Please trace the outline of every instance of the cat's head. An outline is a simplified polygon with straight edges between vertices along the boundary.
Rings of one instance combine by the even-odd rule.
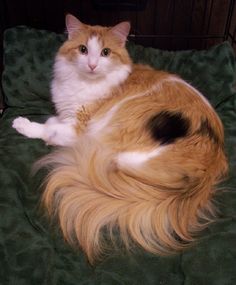
[[[130,30],[130,26],[129,22],[122,22],[113,27],[92,26],[84,24],[75,17],[70,14],[66,16],[66,25],[68,33],[68,40],[63,45],[59,51],[59,54],[63,56],[73,64],[80,75],[92,80],[102,78],[113,71],[121,69],[127,66],[131,67],[131,61],[125,46],[126,41]]]

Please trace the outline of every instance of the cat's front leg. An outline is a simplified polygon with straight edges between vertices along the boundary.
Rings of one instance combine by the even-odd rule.
[[[35,138],[44,140],[47,144],[51,145],[64,146],[72,146],[75,141],[77,137],[76,131],[73,125],[69,123],[60,121],[57,117],[51,117],[47,122],[43,124],[35,122],[32,122],[26,118],[22,117],[19,117],[14,120],[12,125],[18,132],[27,137],[31,138]]]
[[[32,138],[37,138],[41,139],[43,138],[44,128],[44,124],[42,124],[35,122],[31,122],[31,121],[24,117],[19,117],[15,119],[14,120],[12,126],[15,129],[21,134],[27,137]]]

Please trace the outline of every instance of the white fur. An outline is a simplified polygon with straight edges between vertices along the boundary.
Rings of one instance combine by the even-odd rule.
[[[72,145],[75,141],[77,137],[76,132],[74,128],[71,124],[67,123],[60,122],[56,117],[51,117],[45,124],[35,123],[37,122],[32,122],[26,118],[22,117],[17,117],[13,122],[13,127],[20,133],[30,138],[35,138],[44,140],[48,144],[61,146]]]
[[[113,69],[113,71],[107,73],[102,79],[98,80],[94,80],[92,76],[92,78],[85,77],[76,69],[79,68],[65,58],[59,55],[56,60],[55,67],[55,76],[52,85],[51,89],[52,95],[52,99],[56,107],[58,113],[61,119],[75,119],[75,115],[78,110],[84,105],[89,104],[95,101],[95,100],[104,98],[108,96],[110,92],[111,88],[117,86],[125,80],[128,76],[132,68],[128,65],[121,65]]]
[[[34,138],[43,137],[44,129],[43,125],[35,122],[30,122],[27,118],[21,117],[17,117],[13,122],[13,128],[14,128],[20,133],[30,138]]]
[[[97,37],[91,37],[88,42],[88,54],[78,54],[76,61],[70,61],[65,57],[61,55],[57,55],[54,66],[54,77],[52,81],[51,88],[52,100],[55,105],[58,117],[54,117],[43,124],[32,122],[25,118],[19,117],[14,120],[12,126],[20,133],[28,137],[42,139],[49,144],[66,146],[74,144],[76,138],[75,125],[77,122],[76,114],[83,106],[92,103],[97,100],[108,97],[112,88],[121,84],[128,76],[131,71],[131,66],[124,64],[114,64],[110,58],[101,56],[102,47]],[[96,66],[94,69],[91,69],[91,65]]]
[[[117,162],[120,167],[124,168],[137,167],[142,166],[142,164],[155,157],[161,154],[163,150],[163,147],[159,147],[159,148],[149,151],[141,152],[142,151],[137,151],[123,152],[118,154],[117,158]]]
[[[97,37],[91,37],[88,41],[87,45],[88,47],[88,66],[93,66],[97,68],[99,64],[101,54],[101,50],[102,48],[100,43],[99,42]]]

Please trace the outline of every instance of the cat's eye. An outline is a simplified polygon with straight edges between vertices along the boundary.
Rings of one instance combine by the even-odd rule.
[[[104,48],[101,53],[102,56],[105,57],[109,56],[111,52],[112,51],[108,48]]]
[[[86,46],[84,45],[80,45],[79,48],[80,53],[83,54],[87,54],[88,52],[88,50]]]

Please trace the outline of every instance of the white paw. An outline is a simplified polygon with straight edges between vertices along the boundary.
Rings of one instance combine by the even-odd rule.
[[[41,138],[42,134],[42,129],[41,124],[35,123],[30,121],[26,118],[22,117],[17,117],[19,118],[14,119],[12,126],[14,128],[21,134],[30,138]]]
[[[29,127],[31,123],[27,118],[21,117],[17,117],[19,118],[14,119],[12,126],[14,128],[20,133],[23,134],[25,134],[28,127]]]

